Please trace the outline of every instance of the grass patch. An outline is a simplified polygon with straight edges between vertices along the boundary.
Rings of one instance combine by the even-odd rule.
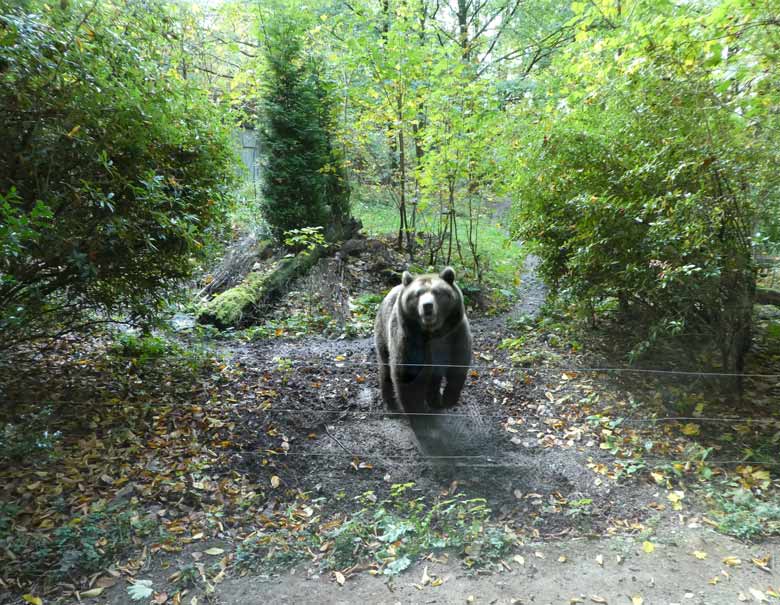
[[[478,226],[478,246],[477,251],[483,271],[483,278],[486,283],[494,288],[498,294],[506,298],[511,298],[514,294],[514,286],[518,284],[525,251],[511,240],[504,226],[492,216],[489,208],[480,219]],[[352,206],[353,215],[362,221],[366,234],[376,237],[397,236],[399,221],[398,210],[390,199],[372,197],[363,189],[354,198]],[[468,248],[468,220],[461,216],[458,223],[458,237],[461,242],[463,257],[462,261],[456,253],[452,263],[458,271],[462,287],[476,281],[473,256]],[[418,215],[418,228],[424,232],[434,224],[435,209],[431,208]],[[420,266],[420,270],[425,271],[429,268]],[[424,256],[417,260],[424,263]]]

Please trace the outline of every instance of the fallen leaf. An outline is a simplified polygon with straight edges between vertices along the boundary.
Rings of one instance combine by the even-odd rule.
[[[279,487],[281,482],[279,477],[275,475],[271,477],[270,481],[271,485],[274,489]]]
[[[513,557],[513,561],[520,565],[524,565],[525,561],[524,557],[518,554]]]
[[[431,581],[431,586],[433,587],[437,587],[443,584],[444,580],[444,579],[440,577],[437,577]]]
[[[591,601],[595,603],[603,604],[607,604],[609,602],[603,597],[595,595],[591,596]]]
[[[649,541],[644,541],[642,547],[643,551],[646,553],[653,553],[655,549],[655,544]]]
[[[701,428],[697,424],[693,423],[689,423],[681,426],[681,432],[688,436],[694,436],[699,434]]]
[[[42,605],[43,603],[42,599],[40,597],[34,596],[30,594],[23,594],[22,599],[28,603],[30,603],[33,605]]]
[[[80,597],[92,598],[97,597],[101,595],[105,589],[102,587],[97,587],[92,589],[81,592],[79,594]]]
[[[696,559],[703,560],[707,558],[707,556],[708,556],[706,552],[696,550],[691,553]]]
[[[600,554],[595,557],[597,564],[603,567],[604,562],[603,558],[604,557]]]
[[[564,563],[567,561],[567,557],[564,555],[560,555],[557,562]]]
[[[431,580],[430,576],[428,574],[428,568],[429,567],[425,566],[422,576],[421,581],[422,586],[426,586]]]
[[[207,554],[213,556],[217,556],[222,554],[225,552],[224,549],[216,547],[212,547],[204,551],[206,555]]]
[[[771,556],[769,555],[763,558],[752,558],[751,560],[754,565],[765,572],[772,573],[772,571],[769,567]]]
[[[631,599],[632,605],[643,605],[644,601],[643,597],[638,595],[635,595],[631,597]]]
[[[335,571],[334,573],[335,577],[336,580],[339,585],[343,586],[346,580],[345,576],[340,572],[339,571]]]
[[[742,563],[740,559],[736,557],[732,556],[728,556],[723,559],[722,562],[728,566],[738,566]]]

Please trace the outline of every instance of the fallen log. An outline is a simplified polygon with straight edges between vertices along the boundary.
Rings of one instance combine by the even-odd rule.
[[[766,288],[757,288],[756,291],[755,302],[758,304],[767,305],[771,305],[780,307],[780,291]]]
[[[308,271],[323,255],[325,248],[319,246],[313,250],[300,252],[296,255],[280,259],[269,272],[250,272],[240,284],[221,293],[203,305],[198,314],[197,323],[213,325],[220,329],[244,327],[253,323],[259,316],[261,307],[278,298],[292,280]]]

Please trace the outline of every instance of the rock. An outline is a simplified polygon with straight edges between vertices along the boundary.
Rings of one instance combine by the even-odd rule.
[[[342,256],[358,255],[366,249],[367,244],[365,239],[352,238],[348,240],[341,246],[340,251]]]

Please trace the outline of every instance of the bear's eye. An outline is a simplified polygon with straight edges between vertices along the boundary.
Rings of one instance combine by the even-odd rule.
[[[438,288],[433,291],[434,296],[439,300],[449,299],[452,298],[452,292],[447,289],[442,288]]]

